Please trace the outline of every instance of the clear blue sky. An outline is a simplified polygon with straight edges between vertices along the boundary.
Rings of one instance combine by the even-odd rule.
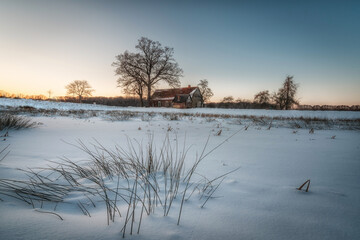
[[[0,0],[0,90],[16,93],[35,94],[44,94],[50,89],[57,95],[65,95],[65,85],[74,80],[81,79],[88,80],[95,90],[94,95],[116,96],[121,94],[121,89],[116,88],[116,77],[111,63],[115,60],[115,55],[122,53],[126,50],[133,51],[138,39],[143,36],[174,48],[175,58],[184,72],[184,76],[181,80],[182,85],[196,85],[200,79],[207,79],[215,95],[212,100],[219,100],[231,94],[235,98],[252,99],[255,93],[262,90],[276,91],[287,75],[294,75],[294,81],[300,84],[298,96],[303,104],[360,104],[360,1],[291,1],[258,1],[254,0],[242,1],[114,1],[64,1]]]

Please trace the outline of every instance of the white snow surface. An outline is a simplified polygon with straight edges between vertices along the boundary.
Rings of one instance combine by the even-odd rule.
[[[255,116],[280,117],[295,117],[293,118],[302,117],[314,118],[335,119],[360,119],[360,111],[307,111],[291,110],[287,111],[275,110],[241,109],[225,109],[203,108],[182,109],[168,108],[160,108],[120,107],[90,104],[67,103],[62,102],[20,99],[0,98],[0,106],[7,107],[13,107],[28,106],[40,109],[76,110],[88,110],[111,111],[117,110],[120,111],[147,112],[161,112],[178,113],[184,112],[186,113],[223,114],[238,116],[240,115]]]
[[[188,164],[193,161],[196,154],[201,152],[210,134],[209,150],[226,141],[199,165],[197,172],[211,179],[239,167],[238,171],[228,175],[215,193],[215,198],[210,199],[203,209],[199,206],[203,203],[195,196],[185,203],[180,225],[176,226],[177,216],[177,209],[164,218],[161,209],[156,209],[154,215],[144,217],[140,234],[126,235],[126,239],[197,239],[201,240],[224,239],[296,240],[311,239],[360,239],[360,132],[353,130],[315,130],[314,134],[309,134],[309,129],[299,129],[295,132],[288,128],[267,128],[254,127],[244,130],[242,125],[231,124],[224,119],[209,122],[201,119],[170,121],[162,118],[143,121],[138,119],[126,121],[106,121],[98,117],[83,119],[68,117],[50,117],[38,116],[31,119],[42,124],[34,128],[21,130],[10,130],[7,139],[0,142],[0,149],[10,143],[10,153],[0,164],[0,178],[24,179],[26,175],[16,169],[47,167],[49,160],[58,160],[62,157],[81,160],[87,156],[69,143],[76,143],[79,139],[89,146],[96,140],[108,148],[113,148],[115,144],[126,147],[127,137],[146,142],[150,133],[154,136],[154,143],[160,147],[166,134],[170,134],[171,139],[178,138],[181,144],[186,137],[186,145],[191,147],[186,160]],[[77,239],[81,240],[98,239],[110,240],[121,238],[121,218],[107,226],[105,209],[101,206],[91,210],[91,217],[84,216],[79,209],[66,205],[55,211],[63,217],[63,222],[53,215],[36,212],[24,202],[0,196],[5,201],[0,201],[0,240],[21,239]],[[171,112],[181,111],[232,114],[244,114],[274,116],[299,116],[332,118],[359,118],[359,112],[329,112],[199,109],[189,109],[183,110],[159,108],[121,108],[96,105],[50,102],[16,99],[0,99],[0,106],[29,106],[48,109],[54,108],[66,110],[75,109]],[[306,193],[295,189],[307,180],[311,179],[310,191]],[[180,198],[173,203],[179,207]],[[222,132],[220,136],[216,135],[220,128]],[[236,135],[225,141],[229,137],[238,131]]]

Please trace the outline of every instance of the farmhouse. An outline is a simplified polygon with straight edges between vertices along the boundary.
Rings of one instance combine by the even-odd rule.
[[[155,91],[152,96],[151,105],[153,107],[167,107],[182,108],[186,108],[203,107],[203,99],[200,91],[198,87],[193,87],[189,86],[184,88],[161,89]]]

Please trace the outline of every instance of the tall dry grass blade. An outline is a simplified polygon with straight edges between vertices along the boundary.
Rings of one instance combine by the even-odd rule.
[[[211,192],[205,201],[202,205],[201,207],[202,209],[213,194],[218,188],[221,184],[225,178],[226,177],[224,177],[215,188],[215,189],[211,191]]]
[[[60,220],[64,220],[59,214],[52,212],[46,211],[35,209],[34,210],[34,211],[38,211],[36,212],[51,214],[57,216]]]

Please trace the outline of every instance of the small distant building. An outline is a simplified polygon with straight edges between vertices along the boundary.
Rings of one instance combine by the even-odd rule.
[[[184,88],[161,89],[155,90],[152,96],[151,105],[153,107],[165,107],[184,108],[188,108],[203,107],[203,98],[200,91],[198,87],[193,87],[189,86]]]

